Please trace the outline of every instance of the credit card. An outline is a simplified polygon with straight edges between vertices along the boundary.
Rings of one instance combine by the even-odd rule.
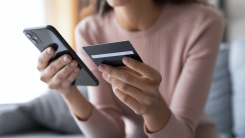
[[[105,64],[116,67],[125,66],[122,60],[125,57],[129,57],[137,60],[141,62],[143,62],[142,60],[132,45],[129,41],[118,41],[120,42],[107,43],[95,45],[88,46],[84,46],[83,48],[84,50],[94,62],[97,66],[102,65],[100,64]]]

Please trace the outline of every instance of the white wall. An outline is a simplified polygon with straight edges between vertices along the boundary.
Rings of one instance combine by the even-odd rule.
[[[232,42],[236,40],[241,38],[245,38],[245,0],[221,0],[226,2],[227,14],[228,18],[226,20],[227,26],[228,31],[227,29],[228,42]],[[214,5],[217,5],[219,0],[208,0],[208,2]]]
[[[230,42],[241,38],[245,38],[245,0],[227,0],[228,19],[228,37]]]
[[[37,59],[40,53],[37,49],[23,34],[23,30],[25,27],[42,26],[46,24],[45,19],[45,13],[44,0],[0,0],[0,59],[0,104],[7,103],[18,103],[30,101],[34,98],[39,96],[44,93],[47,88],[46,84],[42,83],[39,79],[40,74],[36,68],[37,63]]]

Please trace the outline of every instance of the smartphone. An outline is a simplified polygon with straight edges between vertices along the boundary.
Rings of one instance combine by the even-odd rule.
[[[52,26],[51,25],[47,25],[47,26],[31,28],[25,28],[23,31],[24,35],[33,43],[40,52],[43,52],[46,48],[50,47],[54,47],[55,52],[53,56],[50,60],[49,63],[56,59],[65,54],[69,54],[72,58],[76,60],[80,69],[80,71],[77,77],[72,84],[73,85],[93,86],[97,86],[99,85],[99,81],[82,61],[72,48],[69,45],[56,29]]]

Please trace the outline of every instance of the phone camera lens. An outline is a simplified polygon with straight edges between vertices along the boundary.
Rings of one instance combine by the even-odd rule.
[[[29,38],[31,38],[31,35],[27,33],[25,35]]]
[[[38,40],[38,38],[36,36],[32,37],[36,40]]]
[[[34,44],[37,44],[37,41],[36,41],[32,39],[31,38],[31,42]]]

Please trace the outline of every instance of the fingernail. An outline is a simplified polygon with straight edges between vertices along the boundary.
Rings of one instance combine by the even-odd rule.
[[[68,61],[68,57],[66,55],[63,59],[63,61],[66,61],[64,62]]]
[[[115,93],[116,88],[114,85],[113,90]]]
[[[126,65],[128,65],[130,61],[131,60],[127,57],[124,57],[123,59],[123,63]]]
[[[51,48],[48,48],[47,53],[49,54],[53,53],[52,52]]]
[[[74,61],[69,64],[73,67],[75,66],[75,62]]]
[[[78,72],[79,68],[77,68],[73,71],[75,72]]]
[[[112,86],[112,87],[114,91],[115,86]]]
[[[104,72],[105,68],[105,66],[104,65],[100,65],[99,67],[99,71]]]
[[[102,74],[102,75],[104,79],[107,79],[108,77],[109,76],[105,73]]]

